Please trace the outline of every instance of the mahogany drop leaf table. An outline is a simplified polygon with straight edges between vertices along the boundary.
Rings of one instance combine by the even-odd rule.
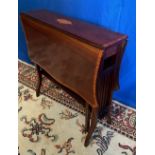
[[[21,13],[21,18],[26,38],[29,56],[32,61],[36,66],[36,68],[38,75],[38,83],[36,91],[36,95],[39,96],[39,92],[41,84],[42,74],[44,74],[51,77],[65,88],[70,90],[81,97],[86,103],[85,131],[88,132],[85,142],[85,146],[88,146],[89,141],[96,126],[98,116],[100,118],[107,117],[108,122],[111,123],[110,114],[110,110],[112,99],[112,94],[114,90],[119,88],[119,72],[121,60],[123,55],[125,46],[127,41],[127,36],[107,29],[99,26],[82,21],[74,19],[58,14],[45,10],[38,10],[25,13]]]

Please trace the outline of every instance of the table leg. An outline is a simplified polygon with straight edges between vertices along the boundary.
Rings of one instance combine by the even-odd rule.
[[[106,117],[107,119],[107,123],[110,124],[112,123],[111,115],[110,111],[111,113],[111,105],[109,105],[108,109],[108,113]]]
[[[40,94],[40,90],[42,79],[41,71],[39,66],[36,64],[35,67],[36,65],[37,76],[38,74],[38,79],[36,89],[36,96],[38,97]]]
[[[85,114],[85,133],[88,132],[90,124],[90,113],[89,104],[86,103]]]
[[[91,126],[90,127],[87,135],[86,138],[84,145],[86,148],[89,144],[89,141],[96,127],[97,123],[97,118],[98,108],[92,108],[92,113],[91,122]]]
[[[111,124],[112,123],[111,114],[112,100],[112,91],[113,93],[112,89],[109,94],[109,96],[107,102],[108,103],[107,106],[107,116],[106,114],[107,123]]]

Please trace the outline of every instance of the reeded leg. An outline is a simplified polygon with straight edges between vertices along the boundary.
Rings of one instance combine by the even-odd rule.
[[[36,63],[35,67],[36,65],[36,69],[38,76],[38,78],[36,90],[36,96],[38,97],[40,94],[40,89],[41,85],[42,77],[40,69],[40,68]]]
[[[87,135],[86,138],[84,145],[86,148],[89,144],[89,141],[96,127],[97,123],[97,116],[98,108],[93,108],[92,111],[91,124],[91,126],[90,127]]]
[[[90,124],[90,113],[89,104],[86,103],[86,108],[85,109],[86,113],[85,118],[85,132],[88,132]]]

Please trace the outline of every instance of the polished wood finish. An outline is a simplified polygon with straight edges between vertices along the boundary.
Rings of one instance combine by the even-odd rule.
[[[56,29],[70,36],[80,40],[83,42],[86,42],[91,45],[95,47],[102,48],[106,48],[115,44],[127,38],[127,36],[116,32],[114,32],[100,26],[94,25],[95,24],[90,24],[86,22],[68,17],[62,15],[57,13],[53,13],[49,11],[45,10],[40,10],[38,11],[33,11],[25,13],[21,13],[21,15],[23,15],[27,16],[33,20],[41,22],[46,25]],[[71,22],[72,24],[67,25],[65,24],[61,24],[58,22],[56,21],[59,19],[63,19]]]
[[[77,20],[57,14],[44,10],[39,11],[34,11],[26,13],[21,13],[22,22],[25,32],[29,55],[33,63],[36,64],[36,67],[38,75],[38,83],[36,91],[36,95],[39,96],[39,91],[41,84],[41,75],[44,74],[49,76],[47,77],[51,77],[60,84],[66,89],[70,90],[81,97],[86,103],[86,115],[85,122],[86,132],[88,132],[84,145],[88,146],[90,138],[96,126],[98,116],[100,118],[107,117],[107,121],[111,124],[110,114],[110,110],[112,99],[112,94],[113,90],[119,88],[119,73],[120,65],[124,50],[126,44],[127,36],[119,33],[113,32],[104,28],[91,24]]]

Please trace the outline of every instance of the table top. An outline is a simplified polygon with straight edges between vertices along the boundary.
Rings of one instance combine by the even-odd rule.
[[[38,11],[34,11],[21,13],[21,15],[23,14],[35,20],[42,22],[47,25],[57,29],[64,32],[65,33],[83,41],[86,42],[91,45],[99,48],[103,48],[103,49],[115,44],[123,40],[127,39],[127,35],[126,35],[109,30],[106,28],[93,24],[79,20],[64,16],[64,15],[59,14],[46,10],[36,10]]]

